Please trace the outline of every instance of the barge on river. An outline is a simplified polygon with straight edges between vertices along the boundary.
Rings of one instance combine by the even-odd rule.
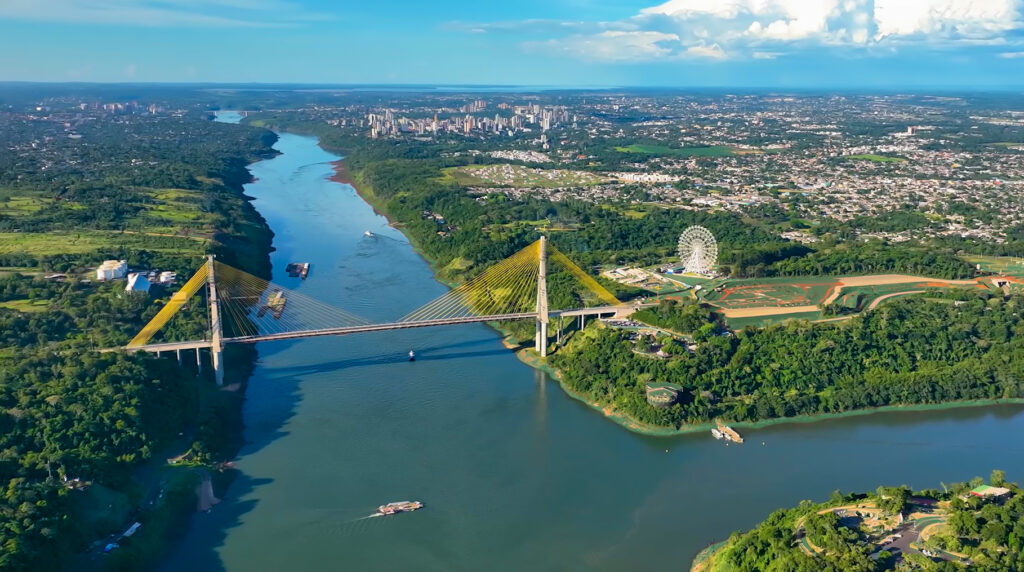
[[[419,501],[399,501],[381,505],[378,509],[378,514],[383,515],[391,515],[403,512],[409,512],[423,508],[423,503]]]
[[[711,430],[716,439],[723,439],[739,444],[743,443],[743,438],[733,429],[717,420],[716,421],[717,427]]]
[[[286,265],[286,273],[291,277],[298,277],[304,280],[307,278],[310,268],[310,263],[306,262],[294,262]]]

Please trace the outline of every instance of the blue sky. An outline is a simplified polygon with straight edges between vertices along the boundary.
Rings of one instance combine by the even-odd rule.
[[[574,86],[696,86],[874,88],[950,87],[955,88],[1024,87],[1024,0],[537,0],[0,0],[0,80],[72,81],[516,84]]]

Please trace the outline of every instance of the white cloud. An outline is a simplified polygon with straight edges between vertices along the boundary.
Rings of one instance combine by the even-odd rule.
[[[655,60],[668,55],[673,51],[664,44],[669,43],[678,44],[679,37],[673,34],[651,31],[633,31],[609,30],[598,34],[586,35],[576,35],[563,39],[532,44],[533,48],[553,48],[583,60],[614,62]]]
[[[1020,51],[1018,52],[1004,52],[999,54],[999,58],[1011,59],[1024,58],[1024,51]]]
[[[874,20],[877,27],[875,38],[880,39],[892,36],[905,36],[921,34],[940,34],[953,37],[989,36],[1019,27],[1020,2],[1016,0],[876,0],[874,4]]]
[[[691,46],[685,50],[684,55],[686,56],[699,58],[724,59],[727,57],[725,53],[718,44],[713,44],[709,46],[699,45]]]
[[[890,51],[909,45],[940,47],[1020,44],[1024,39],[1009,32],[1024,31],[1024,0],[670,0],[641,10],[635,16],[618,21],[602,22],[571,21],[556,23],[546,19],[543,25],[524,28],[555,39],[530,44],[542,45],[587,59],[612,61],[666,59],[699,56],[717,58],[770,58],[779,53],[816,47]],[[506,30],[524,29],[507,22],[494,25]],[[558,37],[558,25],[575,33],[566,37]]]
[[[278,27],[292,25],[306,21],[324,19],[325,15],[309,13],[296,4],[282,0],[0,0],[0,19],[12,20],[166,27],[183,26],[234,27]]]

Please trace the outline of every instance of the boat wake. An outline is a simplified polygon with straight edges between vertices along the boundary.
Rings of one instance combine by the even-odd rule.
[[[383,515],[379,513],[375,513],[359,518],[355,519],[351,522],[355,522],[372,518],[383,516]]]

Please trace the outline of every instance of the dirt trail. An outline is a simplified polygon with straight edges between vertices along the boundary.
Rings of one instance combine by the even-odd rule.
[[[814,312],[819,310],[818,305],[806,305],[802,306],[785,307],[769,306],[742,308],[719,308],[718,311],[728,318],[739,318],[756,317],[808,312]]]
[[[825,306],[837,300],[845,287],[886,285],[910,283],[940,283],[955,286],[971,286],[977,284],[976,280],[971,279],[963,280],[950,280],[898,274],[886,274],[882,275],[875,275],[842,277],[837,280],[841,284],[832,291],[828,297],[822,302]]]

